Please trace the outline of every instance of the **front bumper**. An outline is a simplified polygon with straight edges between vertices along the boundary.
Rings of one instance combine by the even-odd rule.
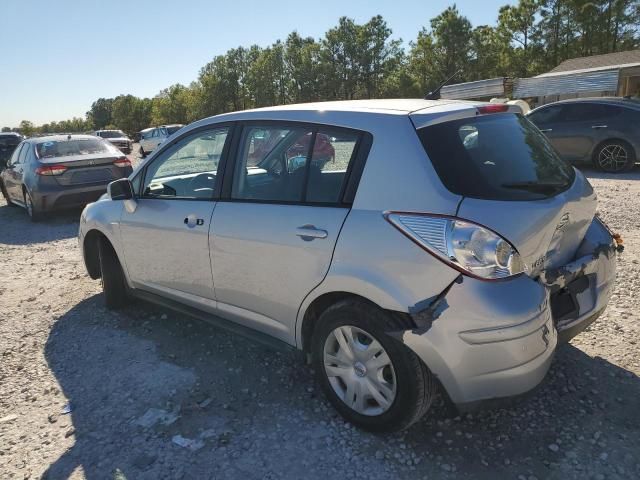
[[[482,401],[523,394],[537,386],[546,374],[558,343],[570,339],[594,321],[604,309],[611,295],[615,278],[616,260],[615,248],[609,232],[595,219],[577,253],[578,260],[562,268],[547,272],[537,279],[522,275],[506,281],[489,282],[466,277],[459,283],[454,283],[439,300],[440,305],[429,310],[427,318],[419,313],[411,314],[418,328],[398,333],[401,341],[417,354],[438,378],[452,401],[460,407],[477,404]],[[570,294],[575,302],[574,309],[558,310],[557,299],[571,289],[575,290]],[[558,311],[565,315],[557,319]]]

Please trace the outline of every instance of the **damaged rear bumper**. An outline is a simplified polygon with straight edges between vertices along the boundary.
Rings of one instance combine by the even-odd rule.
[[[523,274],[506,281],[490,282],[464,277],[453,283],[426,308],[411,314],[417,328],[397,333],[402,342],[415,352],[436,375],[454,403],[462,408],[489,400],[520,395],[536,387],[546,374],[558,343],[570,339],[594,321],[605,308],[612,291],[615,278],[616,260],[615,248],[608,231],[595,219],[577,253],[577,260],[561,268],[547,271],[536,280]]]

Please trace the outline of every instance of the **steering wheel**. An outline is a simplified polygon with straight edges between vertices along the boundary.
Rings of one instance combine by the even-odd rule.
[[[201,189],[209,189],[214,190],[216,177],[213,173],[203,173],[197,175],[190,180],[189,185],[189,190],[194,192]]]

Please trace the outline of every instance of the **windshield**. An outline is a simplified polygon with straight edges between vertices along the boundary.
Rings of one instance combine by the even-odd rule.
[[[170,135],[174,133],[182,128],[182,126],[169,126],[171,127],[166,127],[166,129],[169,135]]]
[[[99,154],[101,153],[110,154],[114,153],[113,148],[106,142],[100,139],[86,138],[88,139],[76,139],[57,141],[48,141],[37,144],[36,148],[36,152],[39,159],[59,157],[84,155]]]
[[[417,130],[419,137],[440,178],[449,191],[468,197],[495,200],[525,200],[549,197],[567,189],[573,182],[575,173],[572,167],[560,158],[543,134],[521,115],[511,114],[493,114],[440,123]]]
[[[112,130],[108,131],[101,131],[97,132],[97,135],[103,138],[117,138],[126,137],[126,136],[122,131],[118,130]]]

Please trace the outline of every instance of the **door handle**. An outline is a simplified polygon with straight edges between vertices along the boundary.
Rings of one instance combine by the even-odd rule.
[[[326,238],[328,236],[328,232],[326,230],[318,229],[313,225],[305,225],[296,229],[296,235],[300,237],[305,241],[310,241],[317,238],[322,239]]]
[[[194,217],[196,216],[194,215],[190,215],[184,218],[184,224],[188,226],[189,228],[193,228],[195,226],[200,226],[204,225],[204,219]]]
[[[550,128],[548,129],[541,129],[539,130],[543,133],[550,132],[553,130]]]
[[[590,128],[594,129],[603,129],[609,127],[606,125],[595,125]]]

